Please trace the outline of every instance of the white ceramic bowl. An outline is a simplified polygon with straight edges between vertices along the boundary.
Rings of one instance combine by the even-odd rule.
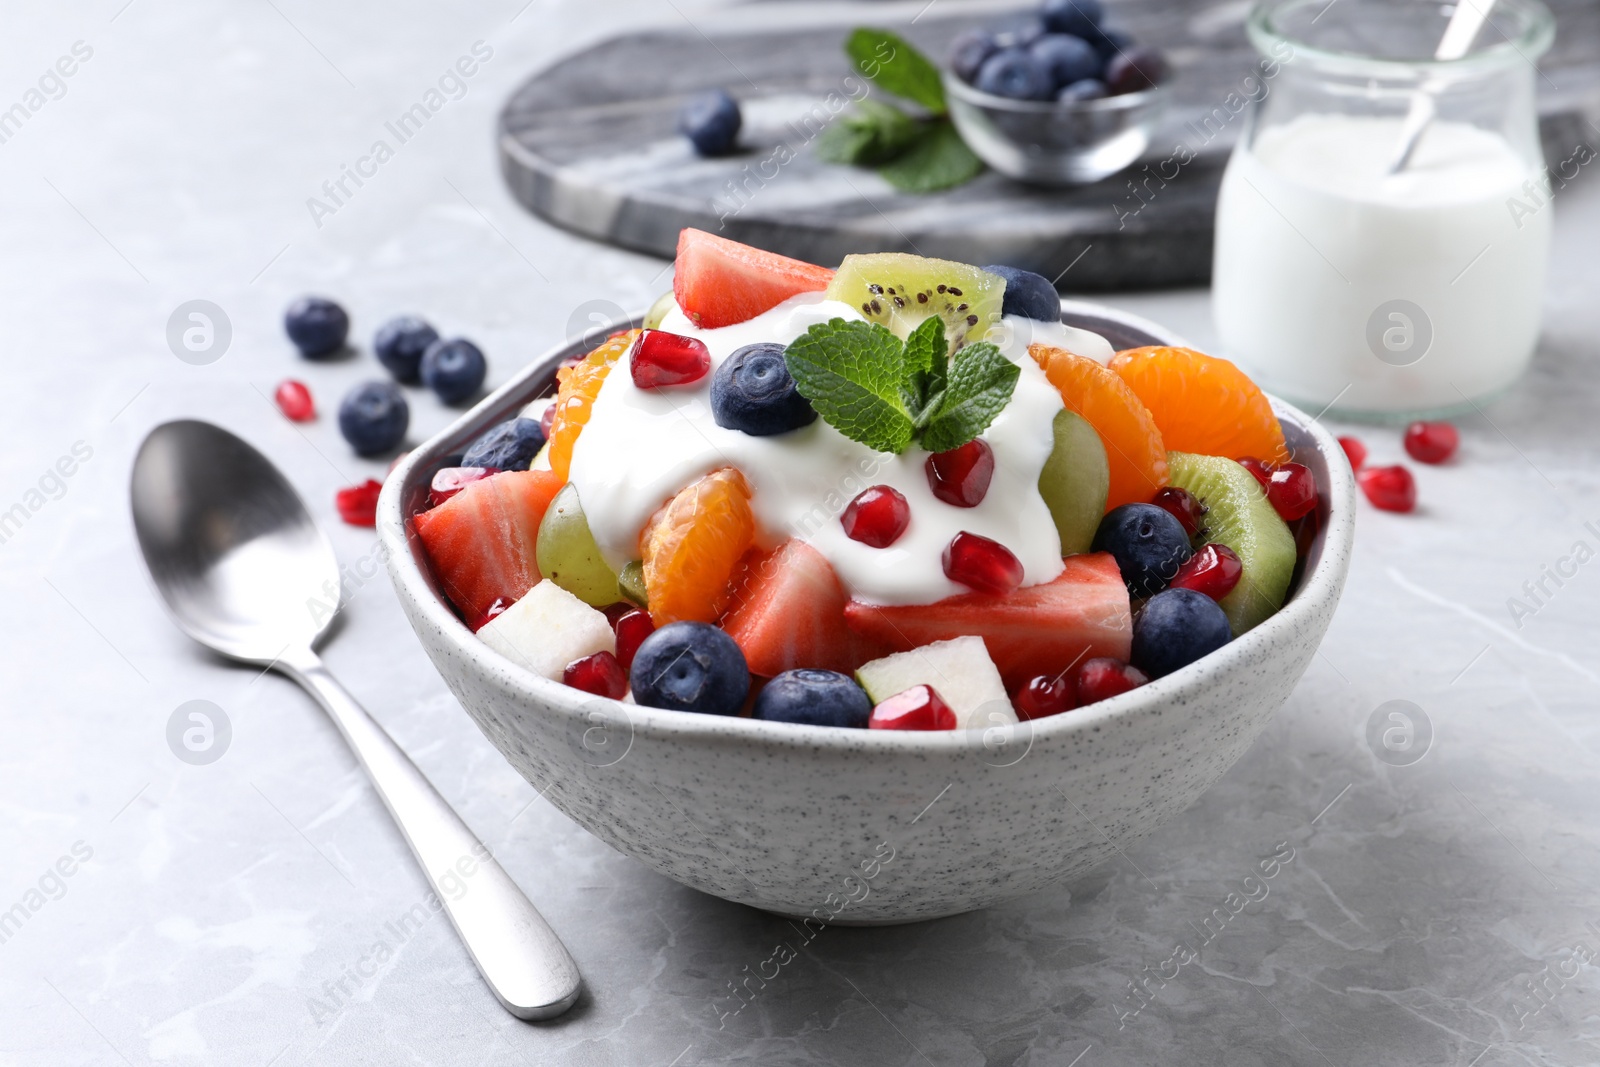
[[[1283,609],[1259,627],[1195,664],[1110,701],[1002,731],[906,733],[820,728],[659,710],[595,698],[531,674],[483,645],[447,606],[405,521],[425,496],[432,471],[483,431],[550,389],[559,359],[584,346],[576,342],[551,351],[405,459],[386,481],[377,512],[392,579],[414,629],[451,691],[510,763],[563,812],[615,848],[679,882],[733,901],[818,922],[863,924],[904,922],[964,912],[1040,889],[1096,866],[1192,803],[1243,754],[1297,682],[1323,638],[1345,581],[1353,531],[1353,478],[1336,440],[1296,408],[1273,401],[1296,457],[1316,472],[1324,521],[1302,576]],[[1062,305],[1068,322],[1107,333],[1117,348],[1177,341],[1150,323],[1102,307],[1069,301]]]

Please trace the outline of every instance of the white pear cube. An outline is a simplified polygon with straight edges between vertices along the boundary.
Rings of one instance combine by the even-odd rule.
[[[478,638],[506,657],[533,672],[556,681],[562,680],[565,669],[571,662],[602,651],[615,652],[614,634],[605,615],[549,580],[542,580],[508,609],[477,631]]]
[[[934,689],[955,714],[958,722],[968,729],[979,729],[1017,723],[1017,719],[1001,678],[980,637],[963,637],[934,643],[906,652],[894,654],[863,665],[856,673],[857,679],[875,704],[919,685],[927,685]]]

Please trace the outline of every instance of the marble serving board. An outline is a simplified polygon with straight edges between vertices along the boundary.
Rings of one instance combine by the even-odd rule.
[[[537,73],[512,93],[499,118],[499,152],[504,176],[519,202],[563,228],[628,248],[672,258],[680,227],[696,227],[806,260],[831,264],[854,252],[897,250],[976,263],[1004,262],[1039,271],[1069,292],[1205,284],[1210,278],[1214,203],[1225,159],[1245,121],[1242,111],[1257,59],[1242,30],[1248,4],[1161,0],[1124,0],[1112,6],[1112,23],[1163,49],[1175,68],[1174,99],[1147,153],[1134,167],[1098,183],[1066,189],[1029,187],[990,171],[959,189],[931,195],[901,195],[870,170],[822,163],[809,144],[822,117],[843,109],[856,82],[840,44],[850,27],[863,23],[891,27],[936,58],[956,33],[1008,10],[965,3],[911,4],[753,5],[714,26],[702,18],[606,39]],[[1600,134],[1588,119],[1600,111],[1600,8],[1590,0],[1553,0],[1562,34],[1541,66],[1540,88],[1546,153],[1553,167]],[[726,159],[699,159],[675,130],[676,113],[688,94],[716,85],[728,88],[743,104],[742,152]]]

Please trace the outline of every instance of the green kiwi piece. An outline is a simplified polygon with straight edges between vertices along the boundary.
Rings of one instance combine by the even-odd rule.
[[[673,310],[677,308],[674,291],[669,290],[656,299],[647,312],[642,323],[642,329],[659,329],[666,316]]]
[[[619,577],[619,586],[624,597],[641,608],[648,609],[648,597],[646,588],[642,561],[634,560],[625,565]]]
[[[854,307],[869,321],[879,323],[903,339],[931,314],[944,319],[946,337],[952,352],[968,341],[980,341],[1000,322],[1006,281],[971,265],[901,253],[878,253],[846,256],[824,295]]]
[[[1220,601],[1236,638],[1274,614],[1283,604],[1295,567],[1297,554],[1293,535],[1271,505],[1256,478],[1233,459],[1169,451],[1170,484],[1187,490],[1208,508],[1199,541],[1225,544],[1239,556],[1244,569],[1237,587]]]
[[[607,565],[593,536],[579,500],[576,486],[568,482],[552,500],[541,522],[536,541],[536,558],[541,575],[594,607],[605,607],[622,599],[618,577]]]
[[[1039,476],[1038,487],[1057,527],[1063,556],[1087,552],[1104,513],[1109,485],[1109,469],[1105,449],[1098,434],[1084,418],[1065,408],[1055,416],[1053,423],[1054,446]]]

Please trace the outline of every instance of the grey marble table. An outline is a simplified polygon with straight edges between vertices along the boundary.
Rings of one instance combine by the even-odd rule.
[[[1421,509],[1409,517],[1364,510],[1349,588],[1320,657],[1255,747],[1197,806],[1090,877],[983,913],[895,929],[828,929],[742,1002],[729,992],[795,933],[785,922],[682,889],[604,847],[535,795],[462,715],[421,653],[373,559],[373,535],[335,521],[333,490],[384,469],[351,457],[328,416],[345,387],[376,372],[369,354],[311,367],[294,359],[276,322],[289,298],[319,290],[347,302],[363,345],[383,315],[415,309],[486,347],[495,379],[585,324],[595,301],[640,307],[666,285],[666,265],[555,232],[516,208],[495,171],[492,129],[503,96],[536,65],[624,25],[715,22],[717,12],[680,3],[313,4],[306,0],[90,0],[8,9],[0,85],[0,139],[1,513],[24,509],[0,542],[0,709],[0,1064],[852,1064],[1578,1065],[1600,1061],[1600,895],[1600,627],[1600,533],[1600,265],[1594,257],[1600,190],[1587,172],[1562,193],[1544,339],[1533,371],[1512,395],[1465,422],[1460,461],[1420,472]],[[132,449],[154,422],[194,414],[230,424],[284,465],[326,524],[347,571],[345,619],[327,658],[491,847],[565,938],[589,983],[578,1009],[554,1024],[522,1025],[499,1011],[447,924],[427,913],[423,878],[330,725],[288,682],[210,661],[168,625],[151,596],[131,537],[124,492]],[[175,359],[165,335],[174,310],[196,298],[218,304],[232,325],[227,350],[208,364]],[[1432,724],[1427,755],[1409,767],[1382,762],[1366,738],[1375,708],[1412,700]],[[209,765],[180,761],[167,738],[175,711],[194,699],[222,708],[231,736]],[[1213,338],[1205,292],[1112,298],[1206,343]],[[324,414],[302,430],[282,420],[265,397],[290,373],[311,383]],[[387,127],[433,89],[440,106],[402,142]],[[441,428],[451,413],[413,392],[415,435]],[[1276,852],[1276,876],[1249,900],[1243,879]],[[1399,456],[1394,432],[1362,430],[1379,461]],[[1547,593],[1514,618],[1507,601],[1542,580]],[[471,78],[439,82],[481,40]]]

